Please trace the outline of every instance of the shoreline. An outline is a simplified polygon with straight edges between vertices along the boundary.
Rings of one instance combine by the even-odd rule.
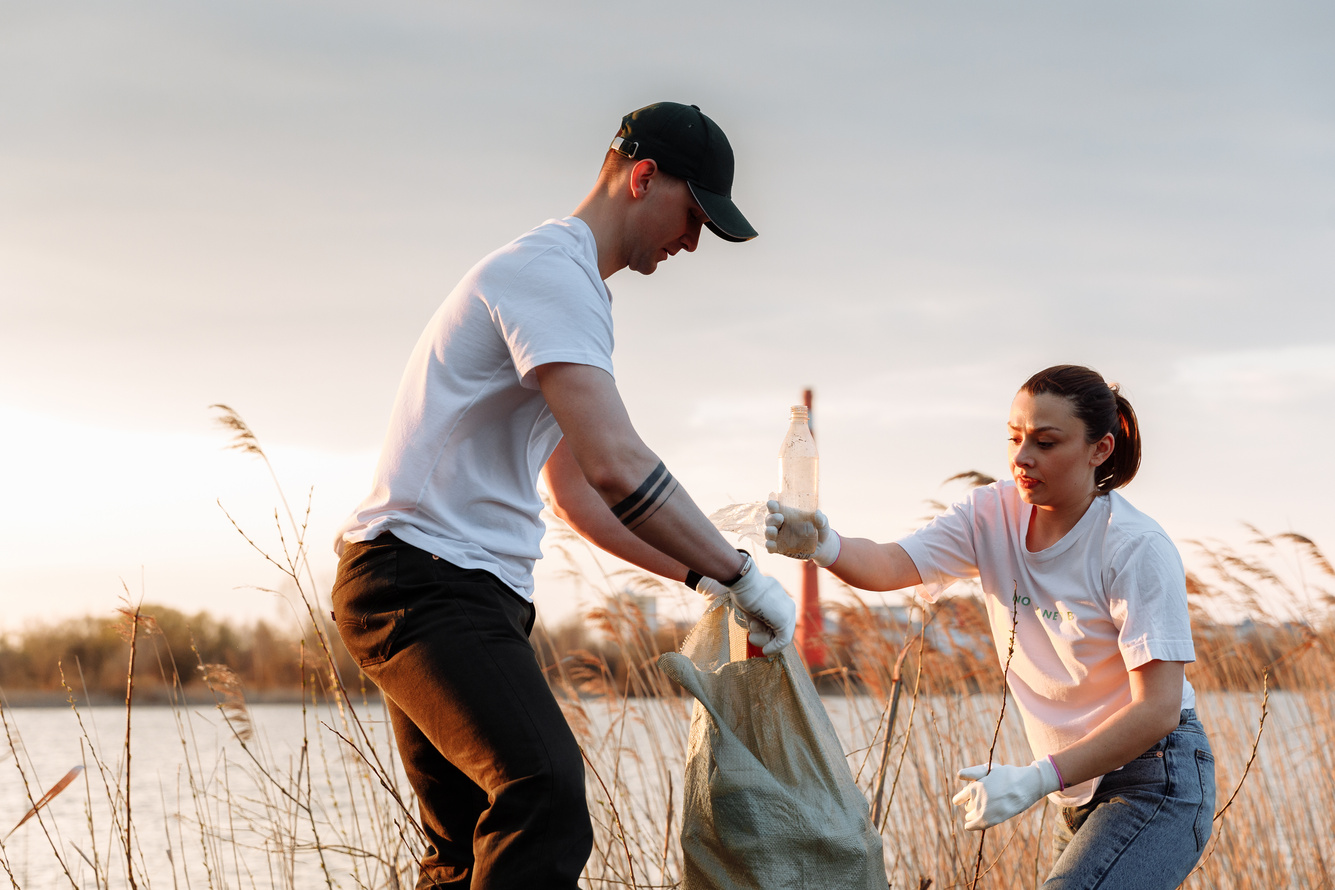
[[[124,695],[117,696],[100,694],[80,695],[71,703],[69,694],[63,691],[20,690],[0,689],[5,709],[26,708],[125,707]],[[221,703],[223,699],[215,696],[205,687],[187,690],[183,698],[180,693],[170,696],[159,690],[136,690],[133,702],[134,707],[202,706]],[[303,698],[310,701],[300,688],[245,692],[245,705],[290,704],[302,704]],[[379,695],[373,690],[367,689],[367,700],[379,701]]]

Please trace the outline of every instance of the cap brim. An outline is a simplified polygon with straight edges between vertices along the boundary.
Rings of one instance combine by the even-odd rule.
[[[743,242],[755,238],[758,234],[730,198],[720,195],[688,181],[688,185],[694,197],[707,217],[706,226],[719,237],[729,242]]]

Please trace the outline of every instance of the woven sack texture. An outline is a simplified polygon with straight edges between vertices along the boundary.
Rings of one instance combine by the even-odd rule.
[[[684,790],[681,841],[684,859],[682,890],[887,890],[881,837],[871,823],[867,801],[854,782],[841,745],[807,671],[792,644],[772,658],[744,658],[746,628],[725,598],[707,611],[687,637],[680,652],[660,655],[658,666],[696,699],[690,730]]]

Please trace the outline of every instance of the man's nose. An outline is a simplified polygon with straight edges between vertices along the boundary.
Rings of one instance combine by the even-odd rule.
[[[685,250],[692,253],[698,245],[701,233],[702,224],[697,221],[690,224],[682,240],[683,245]]]

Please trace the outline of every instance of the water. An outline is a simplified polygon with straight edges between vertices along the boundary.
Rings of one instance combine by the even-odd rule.
[[[217,709],[205,705],[183,708],[137,707],[132,714],[129,787],[136,882],[139,887],[324,887],[327,868],[341,886],[358,886],[372,875],[384,880],[390,867],[336,849],[364,846],[392,829],[395,814],[373,800],[374,778],[334,730],[351,736],[336,710],[305,711],[298,705],[255,705],[248,710],[255,735],[244,747]],[[9,708],[3,713],[14,745],[0,744],[0,833],[9,831],[43,792],[75,766],[86,766],[84,773],[45,808],[3,841],[12,884],[28,889],[101,886],[97,874],[108,874],[110,887],[125,887],[124,800],[125,708],[90,707],[75,713],[65,708]],[[363,723],[383,755],[393,754],[385,718],[373,707]],[[323,864],[310,847],[317,836],[328,851]],[[402,788],[402,772],[390,765]]]
[[[337,734],[357,736],[336,709],[304,710],[298,705],[255,705],[249,711],[255,735],[245,748],[211,704],[184,708],[146,707],[133,711],[130,798],[134,830],[131,854],[139,887],[385,887],[412,884],[410,828],[371,770]],[[79,716],[65,708],[10,708],[3,715],[18,755],[0,738],[0,835],[11,830],[31,805],[18,769],[22,765],[35,798],[78,764],[87,770],[43,811],[2,842],[14,885],[29,890],[126,885],[124,843],[115,812],[124,810],[116,788],[123,787],[125,720],[124,708],[81,708]],[[650,838],[655,852],[634,868],[638,882],[681,874],[676,844],[664,842],[665,812],[680,812],[680,788],[690,710],[689,700],[595,700],[568,703],[568,715],[591,761],[590,795],[597,822],[613,809],[630,838]],[[992,696],[920,700],[915,718],[906,694],[898,716],[897,740],[914,718],[914,741],[904,762],[908,778],[896,791],[885,832],[892,876],[900,853],[931,828],[948,831],[953,815],[944,800],[961,760],[973,761],[991,738],[998,701]],[[1313,763],[1309,753],[1324,742],[1298,697],[1273,693],[1262,751],[1249,782],[1255,794],[1274,781],[1295,781],[1291,771]],[[1259,714],[1255,695],[1205,694],[1199,706],[1220,762],[1220,804],[1238,779]],[[877,735],[885,703],[868,696],[826,696],[826,708],[849,756],[850,767],[870,798],[883,748]],[[373,703],[361,709],[363,725],[391,783],[407,794],[382,711]],[[1006,762],[1028,762],[1022,734],[1008,713],[997,754]],[[900,763],[898,745],[891,747],[890,769]],[[388,863],[356,851],[373,851]]]

